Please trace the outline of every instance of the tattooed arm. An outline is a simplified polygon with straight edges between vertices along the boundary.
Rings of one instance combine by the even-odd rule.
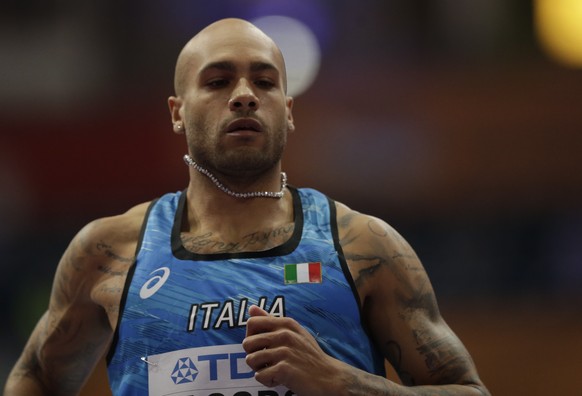
[[[489,395],[488,391],[480,380],[471,357],[461,342],[441,317],[430,281],[420,261],[411,247],[395,230],[381,220],[352,211],[338,203],[338,221],[341,244],[362,303],[362,310],[375,342],[396,371],[405,387],[383,379],[355,370],[345,378],[345,386],[352,394],[403,395]]]
[[[145,205],[140,205],[123,215],[94,221],[82,229],[73,239],[61,258],[56,271],[47,312],[40,319],[7,380],[4,396],[74,395],[78,393],[100,358],[104,355],[110,343],[117,318],[120,297],[127,271],[132,262],[139,231],[145,210]]]
[[[389,396],[394,395],[489,395],[479,378],[471,358],[462,344],[442,319],[427,275],[411,247],[395,231],[382,221],[350,210],[339,203],[337,208],[340,243],[361,300],[363,317],[376,344],[398,372],[403,386],[382,377],[362,371],[326,354],[312,335],[293,318],[272,316],[257,306],[250,307],[246,335],[242,345],[247,353],[246,362],[255,372],[255,379],[267,387],[283,385],[300,395],[320,396],[335,395]]]

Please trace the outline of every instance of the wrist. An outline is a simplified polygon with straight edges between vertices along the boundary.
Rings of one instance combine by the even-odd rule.
[[[401,395],[405,387],[399,384],[389,380],[386,377],[369,373],[363,370],[344,364],[344,366],[338,380],[334,381],[334,393],[329,393],[334,395],[347,396],[392,395],[396,394]]]

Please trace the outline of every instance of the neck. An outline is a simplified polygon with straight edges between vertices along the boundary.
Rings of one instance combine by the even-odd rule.
[[[196,180],[191,181],[187,194],[187,208],[183,220],[182,231],[194,236],[211,235],[225,241],[231,242],[240,240],[246,236],[267,230],[273,230],[293,223],[293,199],[290,193],[284,194],[282,199],[235,199],[211,186],[209,181],[204,179],[202,175],[197,175]],[[208,185],[204,189],[199,188],[201,183]],[[213,191],[207,194],[203,191]]]

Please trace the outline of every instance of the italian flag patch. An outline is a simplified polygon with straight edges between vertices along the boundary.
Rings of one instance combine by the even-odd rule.
[[[287,284],[316,283],[321,283],[322,279],[321,262],[316,262],[314,263],[285,264],[284,269],[284,283]]]

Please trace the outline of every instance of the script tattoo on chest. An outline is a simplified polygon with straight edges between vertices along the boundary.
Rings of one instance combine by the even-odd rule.
[[[208,232],[197,235],[182,233],[181,238],[183,246],[188,250],[194,253],[205,254],[228,253],[235,253],[249,251],[264,251],[285,243],[291,236],[294,230],[294,223],[270,230],[253,232],[243,236],[239,241],[225,241],[218,235],[212,232]]]

